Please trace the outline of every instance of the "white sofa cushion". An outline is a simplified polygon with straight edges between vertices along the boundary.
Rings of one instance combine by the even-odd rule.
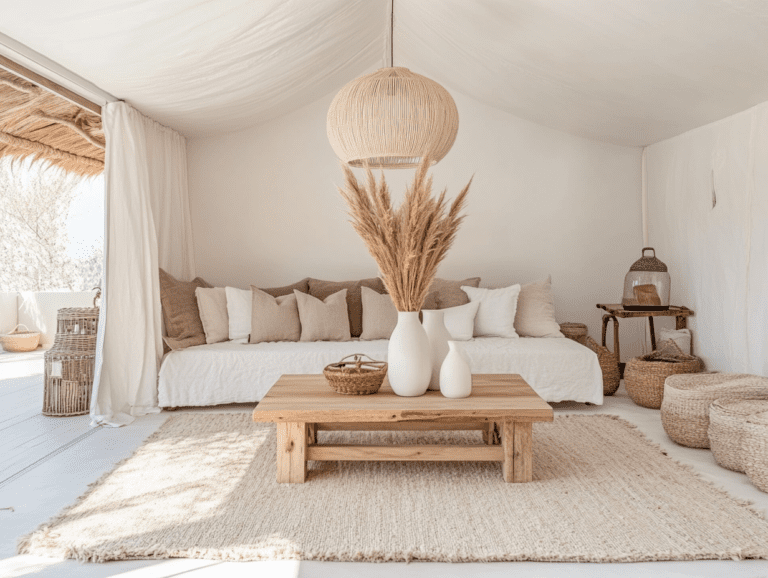
[[[197,346],[169,353],[165,357],[160,370],[158,390],[160,407],[205,406],[232,403],[250,403],[259,401],[282,374],[319,374],[326,365],[351,354],[362,353],[378,360],[387,360],[387,340],[363,341],[354,339],[346,342],[285,342],[250,344],[227,342]],[[597,357],[591,350],[569,339],[555,338],[476,338],[462,343],[462,349],[473,373],[516,373],[521,375],[543,399],[549,402],[568,400],[602,404],[602,374]]]

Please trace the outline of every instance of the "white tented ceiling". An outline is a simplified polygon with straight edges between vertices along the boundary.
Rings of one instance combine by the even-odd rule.
[[[648,145],[768,100],[768,2],[762,0],[395,0],[394,64],[409,67],[475,99],[534,122],[579,135],[625,145]],[[363,72],[387,64],[390,0],[80,0],[71,3],[58,0],[3,0],[0,32],[45,56],[151,116],[189,136],[229,132],[275,118],[330,93]]]

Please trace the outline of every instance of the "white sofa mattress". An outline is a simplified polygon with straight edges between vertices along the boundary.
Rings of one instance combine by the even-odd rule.
[[[366,341],[354,340],[346,342],[281,342],[254,344],[231,342],[202,345],[168,353],[162,362],[158,385],[160,407],[205,406],[232,403],[258,402],[282,374],[304,374],[321,373],[325,366],[353,353],[364,353],[378,360],[387,360],[387,340]],[[603,396],[602,374],[597,357],[591,350],[567,338],[476,338],[459,344],[474,373],[516,373],[521,375],[545,401],[554,402],[567,400],[602,404]]]

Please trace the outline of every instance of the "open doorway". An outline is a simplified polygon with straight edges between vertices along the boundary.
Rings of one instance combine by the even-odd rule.
[[[84,307],[93,305],[93,288],[101,284],[103,256],[104,202],[104,137],[100,115],[8,70],[0,69],[0,334],[8,333],[20,324],[35,332],[40,332],[40,346],[52,345],[55,332],[57,311],[64,307]]]

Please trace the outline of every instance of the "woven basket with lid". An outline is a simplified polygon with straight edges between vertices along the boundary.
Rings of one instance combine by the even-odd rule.
[[[387,371],[387,363],[375,360],[364,354],[353,354],[345,357],[340,361],[326,366],[323,373],[330,387],[338,393],[349,395],[369,395],[378,392],[382,384]]]
[[[586,346],[588,333],[586,324],[573,322],[565,322],[559,325],[561,333],[566,337]]]
[[[93,383],[99,311],[98,307],[90,308],[63,308],[58,311],[57,320],[57,331],[53,347],[45,353],[45,369],[43,411],[43,415],[60,417],[86,414],[89,410]]]

